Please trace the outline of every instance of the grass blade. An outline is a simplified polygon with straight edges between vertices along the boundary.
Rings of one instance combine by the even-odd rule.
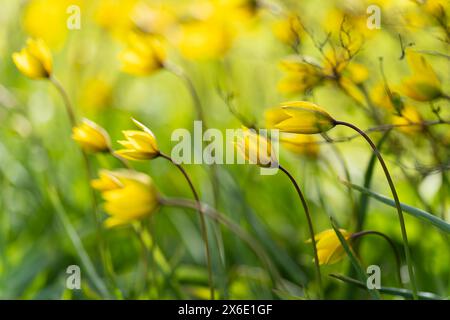
[[[436,227],[447,233],[450,233],[450,223],[447,222],[421,209],[402,203],[401,204],[402,210],[411,215],[417,218],[432,224]],[[395,208],[395,204],[394,200],[385,196],[360,186],[352,184],[348,182],[344,181],[344,185],[345,184],[356,190],[366,194],[379,201],[390,206]]]
[[[60,220],[80,259],[93,283],[97,289],[102,295],[104,297],[110,298],[111,297],[106,286],[98,274],[81,241],[73,226],[70,222],[58,196],[57,192],[54,188],[50,187],[48,192],[50,200]]]
[[[412,291],[407,289],[390,287],[381,287],[378,291],[384,294],[399,296],[409,299],[412,299],[413,297]],[[329,276],[339,280],[356,286],[363,289],[366,289],[366,285],[362,282],[352,278],[343,275],[335,274],[329,274]],[[427,292],[418,292],[419,299],[424,300],[443,300],[443,298],[433,293]]]
[[[362,280],[367,281],[367,276],[358,260],[354,254],[352,250],[343,236],[336,225],[333,219],[330,216],[330,220],[333,228],[340,242],[351,262],[358,275],[358,277]],[[376,290],[369,290],[364,284],[364,286],[368,291],[371,296],[375,299],[379,300],[380,298],[379,292]]]

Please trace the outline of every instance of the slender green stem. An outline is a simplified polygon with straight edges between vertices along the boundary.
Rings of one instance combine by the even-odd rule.
[[[323,297],[321,274],[318,256],[314,230],[312,221],[308,206],[305,198],[298,184],[293,176],[283,167],[279,164],[279,169],[286,174],[291,181],[294,186],[301,201],[307,220],[310,235],[313,248],[316,273],[318,283],[319,287],[320,296]]]
[[[274,283],[275,285],[277,280],[282,286],[281,280],[281,276],[264,250],[255,239],[254,239],[245,231],[241,227],[226,216],[208,205],[200,203],[200,210],[206,215],[213,220],[221,223],[242,240],[247,243],[261,261],[269,270]],[[162,205],[187,208],[198,210],[198,203],[187,199],[167,198],[163,198],[160,200]]]
[[[83,245],[81,240],[78,235],[75,229],[71,223],[65,210],[61,202],[58,192],[54,186],[50,185],[48,189],[49,198],[67,234],[79,257],[94,285],[99,292],[104,297],[110,298],[111,296],[107,288],[100,277],[97,273],[93,264]]]
[[[339,228],[339,227],[330,215],[330,221],[333,229],[342,247],[346,253],[358,277],[363,281],[367,283],[368,277],[360,262],[347,240],[342,233]],[[366,288],[371,297],[376,300],[380,300],[381,298],[378,290],[369,289],[367,286]]]
[[[335,125],[342,125],[350,128],[354,130],[362,136],[369,144],[376,155],[384,172],[393,196],[396,205],[403,241],[404,250],[410,278],[413,295],[415,300],[417,298],[417,289],[416,280],[414,272],[408,240],[406,228],[403,214],[398,195],[394,184],[384,160],[376,146],[367,134],[363,131],[354,125],[350,123],[342,121],[336,121]]]
[[[107,260],[107,256],[105,253],[105,243],[103,237],[101,223],[98,210],[98,205],[95,190],[89,186],[89,181],[94,178],[94,174],[92,168],[91,163],[85,151],[81,149],[84,164],[87,176],[88,182],[88,187],[91,193],[92,203],[92,208],[96,230],[99,249],[100,255],[105,272],[108,271],[108,265],[112,266],[112,264],[109,264]],[[70,123],[72,128],[76,126],[77,122],[74,110],[68,95],[66,91],[60,81],[53,75],[49,79],[54,86],[60,94],[63,100]],[[109,271],[113,274],[112,270]]]
[[[55,87],[60,94],[64,102],[69,119],[70,122],[72,127],[75,127],[77,122],[74,110],[67,93],[66,91],[59,80],[53,75],[49,78],[51,82]]]
[[[410,290],[402,289],[404,288],[381,287],[378,292],[389,295],[400,296],[411,299],[413,295]],[[367,285],[363,282],[357,280],[343,275],[335,274],[329,274],[329,276],[349,284],[351,284],[362,289],[367,289]],[[443,300],[445,299],[433,293],[429,292],[418,292],[418,298],[422,300]]]
[[[187,89],[191,95],[196,113],[196,119],[202,121],[205,128],[206,126],[205,119],[202,106],[201,101],[193,83],[191,79],[182,68],[174,64],[166,62],[164,65],[165,69],[169,71],[181,79],[182,79],[185,84]]]
[[[147,292],[148,274],[148,263],[150,252],[150,250],[144,238],[144,229],[141,222],[141,224],[138,228],[134,228],[134,230],[141,246],[141,250],[142,270],[142,277],[143,281],[137,280],[136,285],[136,287],[141,287],[143,292]]]
[[[125,159],[116,153],[115,154],[114,150],[110,147],[108,151],[110,155],[118,160],[125,168],[129,169],[131,168],[129,162]]]
[[[200,218],[201,231],[203,239],[205,246],[205,253],[207,261],[208,274],[210,290],[210,296],[211,300],[214,300],[214,288],[212,272],[212,268],[210,252],[209,242],[208,238],[206,220],[203,213],[201,209],[200,199],[191,180],[189,176],[183,167],[179,164],[173,161],[171,157],[160,152],[160,156],[174,164],[184,176],[189,185],[194,197],[197,204],[197,208]]]
[[[355,240],[366,235],[377,235],[381,237],[387,241],[391,248],[395,257],[396,263],[396,271],[397,276],[400,286],[402,286],[400,270],[401,269],[401,265],[400,256],[394,243],[389,237],[381,232],[370,230],[367,230],[363,231],[352,234],[351,239]]]

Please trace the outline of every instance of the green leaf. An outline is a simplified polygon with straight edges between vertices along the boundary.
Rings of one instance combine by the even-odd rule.
[[[400,203],[401,207],[404,212],[409,214],[417,218],[432,224],[436,227],[447,233],[450,233],[450,223],[447,222],[421,209],[402,203]],[[344,181],[342,182],[354,189],[364,193],[381,202],[395,208],[395,203],[392,199],[385,196],[372,191],[363,187]]]
[[[411,290],[401,288],[389,287],[381,287],[379,290],[381,293],[390,295],[401,296],[409,299],[413,299],[413,294]],[[352,284],[360,288],[367,289],[366,285],[362,282],[352,278],[343,275],[335,274],[329,274],[329,276],[339,280],[347,283]],[[418,292],[419,299],[426,300],[442,300],[445,299],[433,293],[427,292]]]
[[[343,236],[336,225],[332,217],[330,217],[330,220],[333,228],[340,242],[351,262],[358,275],[358,277],[362,280],[367,281],[367,276],[358,260],[354,254],[352,250]],[[370,290],[366,287],[365,287],[373,298],[379,300],[380,296],[377,290]]]
[[[369,205],[369,195],[363,192],[360,197],[360,204],[358,212],[358,223],[357,230],[360,232],[363,228]],[[374,170],[377,158],[375,153],[372,153],[365,172],[364,181],[364,187],[369,189],[371,184]],[[377,149],[380,150],[383,144],[386,140],[391,130],[385,132],[381,139],[379,141],[377,145]]]

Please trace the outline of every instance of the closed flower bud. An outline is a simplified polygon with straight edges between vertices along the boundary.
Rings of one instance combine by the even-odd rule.
[[[109,228],[130,223],[150,215],[156,211],[159,207],[159,195],[156,188],[153,183],[151,178],[145,174],[129,170],[120,170],[112,171],[102,170],[100,173],[100,178],[92,181],[91,185],[102,193],[102,197],[105,201],[104,206],[105,211],[111,216],[105,220],[105,226]]]
[[[87,119],[83,119],[82,123],[72,129],[72,137],[81,147],[81,148],[87,152],[93,153],[100,152],[106,152],[110,150],[110,139],[108,133],[101,127],[95,123]]]
[[[333,264],[337,262],[344,256],[345,252],[334,230],[332,229],[328,229],[314,236],[316,242],[317,248],[317,252],[320,265],[328,265]],[[346,230],[340,229],[342,235],[346,241],[351,238],[352,234]],[[307,242],[311,242],[310,238]]]
[[[15,64],[19,71],[32,79],[38,79],[49,78],[52,72],[52,56],[50,51],[44,42],[40,39],[27,39],[27,45],[19,52],[13,53],[12,57]]]
[[[302,101],[297,101],[295,102],[290,102],[282,104],[278,107],[270,109],[265,113],[267,126],[271,128],[279,129],[281,132],[285,132],[305,134],[312,134],[325,132],[331,129],[336,125],[336,121],[324,110],[318,106],[310,102]]]
[[[271,142],[265,137],[258,134],[253,129],[249,129],[245,128],[242,132],[242,135],[238,141],[235,145],[240,155],[251,164],[256,164],[262,167],[273,167],[277,165],[277,159],[274,151],[272,148]]]
[[[116,151],[116,154],[124,158],[131,160],[147,160],[152,159],[160,155],[160,152],[157,143],[156,138],[150,129],[145,126],[141,123],[134,119],[133,118],[134,123],[143,131],[133,130],[129,130],[123,131],[126,140],[117,141],[125,148],[120,150]]]

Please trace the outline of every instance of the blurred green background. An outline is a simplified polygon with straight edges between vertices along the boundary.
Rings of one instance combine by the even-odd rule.
[[[287,100],[310,100],[325,108],[334,117],[354,123],[364,129],[380,125],[354,99],[333,83],[318,85],[309,91],[287,95],[276,89],[284,74],[279,62],[298,51],[319,61],[324,60],[311,38],[319,42],[327,38],[338,46],[341,20],[345,15],[363,44],[353,60],[367,68],[368,75],[363,83],[369,94],[381,81],[380,56],[388,83],[395,88],[410,72],[399,41],[415,50],[433,52],[424,55],[440,78],[443,92],[449,92],[449,36],[421,5],[412,1],[375,1],[382,9],[381,30],[364,29],[367,17],[365,1],[123,1],[42,0],[21,1],[0,0],[0,299],[90,299],[113,298],[144,299],[208,299],[207,273],[198,220],[194,213],[182,209],[164,208],[152,217],[153,239],[164,258],[148,260],[150,266],[145,278],[141,244],[131,226],[105,230],[104,234],[114,267],[114,278],[108,277],[102,268],[91,210],[90,190],[78,146],[72,141],[70,127],[61,98],[48,81],[33,81],[20,74],[10,56],[23,47],[28,37],[41,37],[52,49],[55,74],[66,88],[79,116],[91,119],[106,128],[117,150],[122,130],[133,129],[132,116],[152,129],[162,150],[169,154],[174,144],[169,140],[174,129],[181,128],[191,130],[195,116],[192,100],[182,81],[164,69],[142,78],[121,72],[118,55],[126,46],[126,34],[145,22],[157,29],[166,40],[168,59],[183,68],[192,80],[199,94],[208,126],[223,130],[242,126],[219,95],[218,88],[235,96],[233,103],[240,113],[264,126],[264,110]],[[314,276],[313,256],[305,217],[294,189],[285,175],[261,176],[256,165],[218,165],[219,194],[215,199],[207,165],[185,165],[204,202],[214,206],[242,227],[262,246],[283,279],[285,289],[275,289],[270,280],[270,272],[244,243],[226,228],[209,222],[215,284],[218,297],[228,299],[308,299],[317,297],[318,288]],[[303,189],[311,209],[316,232],[331,228],[328,215],[333,216],[342,228],[352,231],[356,228],[354,205],[359,206],[361,194],[347,189],[339,178],[346,179],[343,160],[354,184],[362,185],[372,151],[360,137],[343,143],[318,143],[319,151],[293,153],[281,147],[280,162],[293,173]],[[429,126],[429,132],[393,130],[381,149],[393,176],[402,202],[425,210],[445,220],[450,221],[450,203],[448,175],[450,137],[448,124]],[[450,246],[448,235],[428,223],[406,215],[406,222],[419,289],[447,297],[450,291]],[[211,37],[201,45],[211,48],[216,40],[227,48],[214,53],[202,52],[193,58],[179,49],[184,34],[179,30],[191,21],[204,19],[223,6],[222,19],[234,22],[224,26],[230,38],[210,28]],[[363,266],[380,265],[382,286],[399,287],[391,248],[381,238],[368,237],[361,240],[358,255]],[[161,159],[133,163],[132,167],[150,175],[161,192],[167,196],[192,198],[186,182],[175,168]],[[369,299],[369,292],[330,278],[329,273],[352,274],[350,260],[346,256],[339,263],[322,267],[326,299]],[[395,209],[371,199],[363,229],[380,231],[392,238],[401,253],[402,240]],[[108,292],[107,296],[97,290],[61,220],[59,210],[68,217]],[[442,119],[450,119],[449,101],[418,102],[402,97],[426,120],[437,120],[436,107]],[[300,32],[299,45],[293,45],[289,27],[283,26],[285,15],[281,12],[298,15],[311,34]],[[67,265],[81,265],[82,290],[66,290]],[[81,7],[81,30],[67,30],[67,7],[73,3]],[[390,192],[380,167],[376,163],[371,190],[391,197]],[[92,155],[95,168],[119,168],[121,163],[107,155]],[[337,128],[327,133],[334,139],[353,135],[347,128]],[[394,122],[390,113],[380,107],[381,124]],[[370,136],[378,142],[383,133],[375,132]],[[382,295],[386,299],[401,298],[394,295]],[[168,17],[157,20],[162,10]],[[318,134],[314,141],[325,141]]]

